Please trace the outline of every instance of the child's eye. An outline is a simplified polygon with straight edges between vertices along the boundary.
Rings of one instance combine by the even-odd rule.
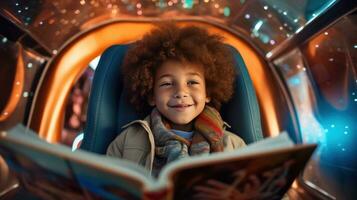
[[[199,82],[197,81],[188,81],[188,85],[192,85],[199,84]]]
[[[158,86],[162,87],[171,86],[173,84],[169,82],[165,82],[163,83],[162,83]]]

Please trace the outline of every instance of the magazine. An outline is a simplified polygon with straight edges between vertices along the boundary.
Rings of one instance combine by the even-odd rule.
[[[19,125],[11,129],[0,133],[0,155],[4,157],[9,167],[17,177],[21,185],[29,192],[43,199],[248,199],[281,199],[299,173],[304,167],[316,147],[316,144],[296,145],[289,139],[287,134],[283,133],[276,137],[271,137],[230,152],[215,153],[207,155],[189,157],[170,163],[164,167],[158,178],[152,177],[150,173],[142,167],[128,161],[118,159],[80,150],[73,151],[67,146],[56,144],[50,144],[40,139],[37,134],[21,125]]]

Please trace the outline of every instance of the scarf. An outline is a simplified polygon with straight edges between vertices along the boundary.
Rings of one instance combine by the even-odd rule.
[[[219,152],[223,151],[223,121],[218,111],[210,106],[205,106],[204,110],[197,116],[194,122],[194,131],[192,141],[188,141],[188,140],[179,136],[172,131],[169,124],[162,117],[158,110],[154,108],[150,115],[151,119],[151,128],[153,132],[156,147],[155,150],[155,156],[153,170],[154,174],[159,172],[164,165],[175,160],[187,157],[191,155],[207,154],[211,152]]]

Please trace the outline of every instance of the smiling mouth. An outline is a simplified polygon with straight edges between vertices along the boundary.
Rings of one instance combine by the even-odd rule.
[[[174,108],[187,108],[193,106],[193,104],[179,104],[177,105],[169,105],[169,107]]]

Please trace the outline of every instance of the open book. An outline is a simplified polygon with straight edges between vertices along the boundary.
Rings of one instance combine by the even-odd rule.
[[[217,153],[201,156],[195,156],[170,163],[162,171],[157,179],[152,177],[145,169],[130,162],[79,150],[72,152],[70,148],[62,145],[50,144],[38,138],[36,134],[23,126],[19,125],[8,131],[1,131],[0,136],[0,155],[4,157],[8,165],[17,177],[21,185],[29,192],[44,199],[189,199],[281,199],[299,173],[304,167],[316,146],[312,144],[306,145],[295,145],[286,134],[282,134],[277,137],[265,139],[232,152]]]

